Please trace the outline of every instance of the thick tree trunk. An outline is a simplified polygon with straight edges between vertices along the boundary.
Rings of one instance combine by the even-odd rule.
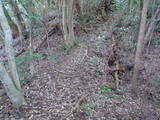
[[[75,39],[73,27],[73,14],[74,10],[73,8],[74,4],[73,0],[65,0],[63,1],[62,14],[62,20],[63,28],[64,36],[65,44],[68,45],[73,45],[75,41]]]
[[[13,104],[17,106],[24,105],[26,104],[25,100],[23,96],[20,91],[16,89],[12,81],[12,80],[8,74],[5,68],[1,62],[0,63],[0,78],[2,82],[2,83],[4,86],[8,96],[9,96],[10,99]]]
[[[137,93],[138,91],[137,92],[138,86],[138,82],[137,78],[139,74],[139,70],[141,63],[140,65],[141,60],[142,52],[144,37],[145,32],[145,28],[147,16],[147,11],[149,0],[144,0],[143,4],[142,15],[141,20],[139,33],[138,37],[136,54],[135,59],[135,64],[133,74],[132,86],[131,87],[132,92]]]
[[[21,93],[21,88],[19,78],[16,67],[14,55],[14,50],[12,45],[13,41],[12,34],[11,30],[6,17],[3,10],[2,6],[2,2],[0,0],[0,23],[4,33],[5,41],[5,48],[8,59],[9,67],[11,71],[10,70],[11,74],[11,76],[10,78],[2,63],[0,63],[0,76],[2,80],[2,82],[7,92],[7,93],[11,100],[13,104],[18,105],[23,105],[25,102],[24,98]],[[14,79],[11,79],[12,78]]]
[[[12,45],[13,41],[12,33],[6,17],[5,16],[2,6],[2,2],[0,2],[0,23],[4,33],[5,41],[5,48],[8,59],[9,64],[11,72],[13,79],[15,85],[18,90],[21,90],[20,81],[19,83],[19,78],[16,67],[14,55],[14,50]]]

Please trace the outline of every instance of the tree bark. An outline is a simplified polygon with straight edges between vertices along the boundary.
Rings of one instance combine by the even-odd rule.
[[[1,81],[4,86],[8,96],[9,96],[10,99],[13,104],[17,106],[24,105],[26,104],[25,100],[23,96],[20,91],[16,89],[12,81],[12,80],[8,74],[5,68],[1,62],[0,63],[0,75]]]
[[[159,20],[160,22],[160,4],[157,9],[156,10],[156,11],[153,16],[152,15],[151,21],[148,27],[147,31],[145,35],[144,41],[145,43],[144,44],[145,46],[149,43],[152,38],[153,33],[156,26],[158,22]]]
[[[7,10],[3,4],[2,2],[2,4],[3,10],[6,17],[9,25],[10,25],[12,32],[12,34],[14,38],[18,36],[18,34],[19,34],[17,25],[14,23],[9,14]]]
[[[33,5],[34,5],[33,2],[33,0],[28,0],[27,5],[28,10],[27,10],[29,14],[33,15],[35,12]]]
[[[2,2],[0,2],[0,23],[4,33],[5,41],[5,48],[8,59],[8,61],[10,68],[13,79],[13,81],[15,85],[18,90],[22,90],[21,89],[19,78],[17,71],[16,66],[14,55],[14,50],[12,45],[13,41],[12,33],[6,17],[3,10],[2,6]]]
[[[23,24],[24,20],[23,22],[23,17],[21,15],[19,8],[17,4],[19,4],[15,1],[17,0],[10,0],[10,3],[14,12],[18,22],[22,30],[25,30],[25,25]]]
[[[62,20],[63,28],[64,36],[65,44],[68,45],[73,45],[75,41],[75,39],[73,27],[73,14],[74,10],[73,8],[74,4],[73,0],[65,0],[63,1],[62,14]]]
[[[13,104],[17,105],[21,105],[25,104],[25,101],[23,95],[21,93],[21,88],[19,78],[16,67],[14,55],[14,50],[12,45],[13,41],[12,34],[11,30],[6,17],[3,10],[2,6],[2,2],[0,0],[0,23],[4,33],[5,41],[5,48],[8,59],[9,66],[11,71],[11,77],[9,76],[2,63],[0,63],[0,76],[3,84],[7,92],[7,93],[11,100]],[[12,78],[14,79],[11,79]]]
[[[50,7],[51,3],[51,0],[47,0],[48,7]]]
[[[22,23],[24,23],[23,17],[21,15],[19,8],[17,4],[19,4],[15,1],[17,0],[10,0],[10,5],[13,12],[15,16],[14,15],[15,19],[15,22],[18,28],[19,32],[19,35],[22,42],[23,38],[23,32],[25,32],[25,28],[26,30],[25,26],[26,25]]]
[[[137,93],[138,91],[137,92],[138,88],[138,82],[137,78],[139,74],[140,65],[142,53],[143,44],[145,32],[145,28],[147,16],[147,10],[149,2],[149,0],[144,0],[143,4],[142,15],[141,20],[139,33],[138,37],[136,54],[135,59],[135,64],[134,68],[132,81],[131,86],[132,84],[131,89],[131,90],[133,93]]]

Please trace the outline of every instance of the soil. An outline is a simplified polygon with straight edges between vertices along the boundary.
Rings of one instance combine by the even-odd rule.
[[[27,76],[25,84],[22,85],[24,95],[27,102],[27,105],[15,110],[6,95],[0,93],[0,120],[14,120],[18,119],[23,120],[160,120],[160,91],[159,86],[152,84],[155,79],[160,79],[160,44],[145,48],[145,51],[142,57],[142,64],[139,78],[139,92],[138,96],[133,96],[129,91],[132,71],[127,71],[120,77],[121,83],[120,81],[119,89],[115,89],[115,81],[109,71],[110,71],[108,64],[108,57],[111,53],[111,46],[112,41],[111,37],[112,31],[109,29],[111,25],[108,20],[107,22],[103,21],[102,23],[96,23],[87,34],[85,31],[79,29],[75,31],[77,38],[80,42],[75,46],[66,50],[62,50],[63,42],[62,34],[54,33],[48,40],[49,46],[45,45],[38,52],[45,56],[45,58],[34,61],[34,67],[35,77]],[[125,64],[134,64],[134,54],[129,46],[122,42],[117,49],[119,59]],[[34,38],[34,44],[44,36],[45,32],[43,32]],[[1,91],[3,88],[1,85]],[[119,42],[118,39],[115,40]]]

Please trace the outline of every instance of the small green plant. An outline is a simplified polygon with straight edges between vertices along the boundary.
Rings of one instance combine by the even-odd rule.
[[[93,65],[96,65],[98,61],[96,57],[94,56],[89,59],[89,63]]]
[[[104,95],[108,98],[114,98],[114,93],[112,89],[107,87],[103,87],[105,88],[101,88],[101,90],[99,92],[100,95]]]
[[[75,43],[72,45],[68,44],[70,45],[64,44],[59,46],[59,50],[62,51],[67,51],[75,47],[76,45],[77,47],[77,43]]]
[[[130,50],[135,53],[136,51],[137,43],[133,42],[130,42],[130,45],[132,49]]]
[[[27,81],[25,80],[28,74],[28,72],[30,65],[30,60],[32,59],[33,60],[37,60],[45,58],[41,53],[33,53],[33,54],[31,57],[30,55],[28,51],[23,54],[23,55],[16,57],[16,60],[15,58],[17,65],[17,69],[20,77],[20,81],[21,83],[25,83]],[[31,77],[35,78],[36,76],[36,74],[35,74]]]
[[[43,59],[46,57],[42,55],[44,54],[38,53],[33,53],[32,57],[28,51],[24,53],[25,54],[17,57],[16,58],[16,63],[18,63],[22,61],[26,62],[30,62],[28,61],[32,59],[34,60]]]
[[[53,63],[57,63],[59,60],[58,56],[56,56],[52,55],[47,58],[53,62]]]
[[[100,71],[98,71],[96,70],[95,74],[98,75],[103,75],[104,73]]]
[[[93,111],[95,106],[97,105],[94,104],[82,104],[80,107],[83,112],[92,118],[96,118],[96,117],[95,113],[94,115],[92,111]]]
[[[117,95],[113,89],[109,87],[103,87],[103,89],[102,87],[98,93],[100,93],[98,94],[106,97],[109,99],[112,98],[120,100],[123,100],[124,99],[123,95],[125,91],[126,90],[122,88],[117,90],[117,92],[122,93],[118,95]]]
[[[154,96],[150,95],[152,96],[147,96],[147,98],[152,104],[156,105],[160,105],[160,103],[159,99],[155,96]]]
[[[152,83],[152,84],[156,86],[160,86],[160,76],[156,76]]]

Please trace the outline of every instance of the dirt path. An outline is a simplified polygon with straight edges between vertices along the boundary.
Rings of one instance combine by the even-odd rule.
[[[107,69],[107,57],[110,53],[110,32],[106,29],[107,24],[103,24],[103,26],[95,30],[89,35],[85,36],[83,41],[77,46],[72,49],[69,54],[59,49],[59,46],[62,45],[62,40],[61,36],[50,38],[50,45],[53,47],[50,51],[50,55],[46,58],[36,62],[35,70],[37,78],[30,79],[28,83],[23,86],[24,93],[28,106],[24,107],[22,110],[24,114],[24,118],[27,120],[92,120],[112,120],[110,119],[119,120],[123,119],[140,120],[158,120],[158,114],[155,107],[149,103],[145,103],[145,108],[142,104],[143,100],[141,97],[134,99],[129,93],[125,92],[128,86],[128,82],[124,81],[119,92],[112,89],[112,86],[114,86],[114,82],[112,77],[108,74]],[[3,100],[5,102],[0,108],[0,119],[10,120],[13,116],[13,112],[10,104],[8,98],[3,96]],[[126,50],[126,55],[124,59],[129,61],[133,58],[133,54],[128,54]],[[152,58],[152,56],[148,56],[145,62],[145,66],[151,63],[154,64],[153,60],[149,62],[147,60]],[[48,49],[45,48],[40,51],[43,53],[47,53]],[[155,55],[157,62],[160,64],[158,56]],[[159,68],[155,66],[155,70],[159,70]],[[151,68],[155,65],[152,65],[152,67],[147,67]],[[148,112],[150,113],[148,117]],[[143,110],[146,109],[146,112]]]

